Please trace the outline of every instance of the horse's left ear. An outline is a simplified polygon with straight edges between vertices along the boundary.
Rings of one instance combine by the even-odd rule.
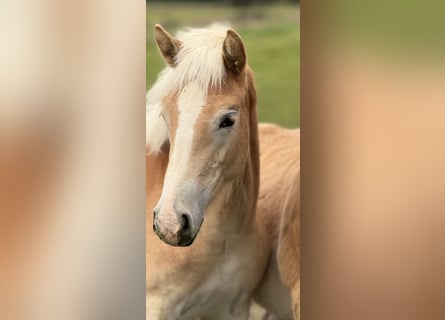
[[[236,73],[240,73],[243,71],[246,64],[246,53],[243,42],[241,38],[233,29],[227,30],[227,34],[223,44],[223,52],[224,62],[227,68],[232,71]]]

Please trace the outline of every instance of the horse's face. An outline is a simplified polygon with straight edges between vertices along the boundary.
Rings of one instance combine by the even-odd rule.
[[[244,71],[244,65],[238,67],[238,72],[227,71],[224,83],[218,88],[203,90],[201,86],[193,81],[185,85],[182,89],[167,96],[162,101],[163,107],[161,116],[165,122],[168,132],[170,147],[169,162],[165,177],[162,194],[157,205],[154,210],[154,230],[164,242],[176,246],[189,246],[195,238],[203,221],[205,212],[214,195],[221,191],[221,187],[239,177],[245,168],[249,146],[249,110],[247,98],[247,84],[246,77],[241,75]],[[242,47],[241,41],[238,36],[230,44],[237,40]],[[241,62],[245,65],[245,55]],[[224,68],[231,68],[226,63]]]

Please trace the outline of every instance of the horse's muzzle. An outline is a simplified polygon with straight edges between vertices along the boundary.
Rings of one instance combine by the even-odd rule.
[[[162,241],[172,246],[190,246],[193,242],[195,238],[197,232],[193,232],[192,227],[192,220],[190,214],[185,213],[175,214],[175,219],[161,219],[157,211],[155,209],[153,217],[153,227],[155,234],[157,234]]]

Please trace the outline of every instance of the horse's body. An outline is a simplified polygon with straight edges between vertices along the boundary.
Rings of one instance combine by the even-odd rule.
[[[260,216],[255,215],[259,185],[259,150],[255,87],[252,73],[247,64],[243,43],[234,31],[226,28],[192,29],[177,39],[171,36],[158,25],[155,30],[158,47],[169,66],[162,74],[147,96],[147,252],[147,320],[169,319],[247,320],[251,298],[262,280],[267,279],[263,274],[273,274],[270,261],[276,259],[277,245],[272,242],[278,238],[281,212],[274,206],[262,210]],[[283,314],[291,315],[289,292],[278,276],[277,280],[286,297],[281,300]],[[259,301],[269,308],[268,303],[273,300],[262,294]]]
[[[259,125],[261,172],[261,183],[257,208],[257,223],[270,251],[270,259],[267,269],[255,296],[256,300],[272,315],[269,319],[292,319],[292,313],[295,319],[299,319],[300,259],[300,129],[290,130],[267,124]]]

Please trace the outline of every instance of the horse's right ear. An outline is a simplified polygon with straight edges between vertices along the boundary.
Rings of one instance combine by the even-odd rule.
[[[175,60],[176,56],[179,51],[181,44],[180,40],[172,36],[160,25],[156,23],[154,30],[155,38],[157,46],[160,52],[165,60],[170,66],[174,67],[176,62]]]

